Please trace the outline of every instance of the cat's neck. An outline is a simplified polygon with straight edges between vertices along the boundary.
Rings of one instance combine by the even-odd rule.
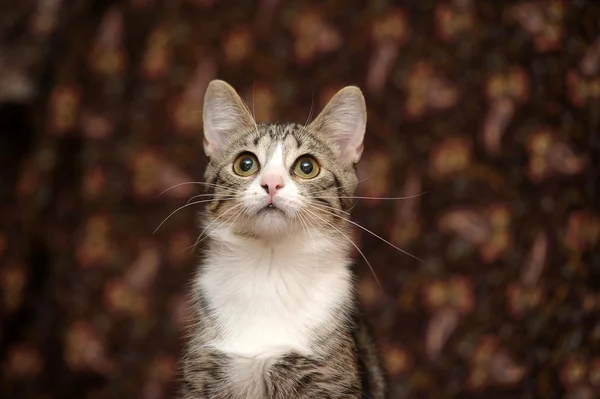
[[[324,329],[333,328],[351,305],[353,296],[348,248],[332,237],[316,233],[311,236],[299,235],[274,241],[265,241],[236,236],[226,231],[213,233],[207,254],[197,281],[197,287],[208,302],[221,328],[221,335],[213,344],[225,352],[249,356],[271,355],[279,350],[286,351],[310,352],[312,340]]]
[[[247,269],[253,266],[259,267],[269,267],[280,263],[285,269],[290,268],[301,269],[307,271],[311,269],[342,268],[346,269],[349,261],[350,245],[340,237],[315,231],[304,231],[287,236],[276,237],[268,239],[254,238],[236,234],[227,229],[217,229],[211,233],[207,256],[208,264],[228,262],[229,267],[243,267]]]

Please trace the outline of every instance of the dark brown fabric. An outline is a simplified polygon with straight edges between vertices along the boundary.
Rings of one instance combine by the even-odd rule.
[[[186,320],[185,297],[199,252],[189,251],[198,233],[195,204],[178,211],[153,234],[164,218],[201,190],[192,183],[161,192],[181,182],[200,180],[205,162],[201,142],[201,106],[207,82],[216,76],[231,83],[245,98],[259,121],[290,120],[305,122],[342,85],[358,84],[366,93],[369,118],[358,197],[418,197],[394,200],[357,200],[353,219],[403,251],[399,251],[357,227],[355,238],[382,284],[380,288],[358,253],[359,290],[382,347],[392,383],[393,398],[509,398],[600,398],[600,5],[594,1],[489,1],[457,0],[300,2],[211,0],[79,2],[75,13],[70,2],[42,0],[1,8],[2,48],[11,48],[10,65],[28,65],[18,73],[33,86],[34,94],[6,95],[10,99],[37,99],[35,150],[21,164],[3,168],[0,229],[1,398],[170,398],[176,385],[177,361]],[[23,57],[24,44],[47,26],[25,23],[35,8],[39,18],[65,15],[63,25],[53,25],[59,47],[45,47],[46,40],[38,39],[39,56]],[[0,62],[0,83],[16,71]]]

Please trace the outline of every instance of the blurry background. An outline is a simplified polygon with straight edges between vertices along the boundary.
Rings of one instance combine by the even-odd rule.
[[[179,211],[153,234],[160,221],[202,189],[186,184],[157,197],[160,192],[180,182],[203,180],[201,105],[207,82],[216,77],[227,80],[240,92],[260,121],[291,120],[305,122],[314,105],[313,118],[336,90],[347,84],[359,84],[367,97],[369,121],[357,195],[379,197],[423,195],[411,200],[361,200],[353,210],[355,221],[425,261],[421,263],[358,229],[354,235],[382,284],[379,288],[362,259],[357,255],[358,287],[383,350],[392,383],[392,398],[600,398],[600,4],[592,0],[477,1],[473,0],[358,1],[136,0],[123,1],[59,0],[25,0],[0,4],[0,397],[5,398],[172,398],[186,317],[185,298],[201,250],[189,251],[198,233],[195,205]]]

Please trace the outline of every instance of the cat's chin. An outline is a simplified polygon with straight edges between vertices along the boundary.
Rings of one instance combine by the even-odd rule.
[[[244,217],[239,219],[234,227],[234,231],[242,236],[253,237],[258,239],[273,240],[279,239],[283,237],[289,237],[296,227],[296,220],[282,209],[274,206],[269,207],[267,206],[255,212],[248,214]]]
[[[266,207],[257,212],[253,219],[252,228],[257,235],[262,237],[269,238],[280,236],[284,233],[289,233],[291,225],[293,222],[291,218],[281,209],[276,207]]]

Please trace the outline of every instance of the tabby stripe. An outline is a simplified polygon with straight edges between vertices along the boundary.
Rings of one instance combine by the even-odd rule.
[[[215,190],[216,189],[215,184],[217,184],[217,180],[220,179],[219,175],[224,166],[221,166],[217,171],[212,179],[208,182],[209,184],[207,190],[210,190],[209,194],[213,194]]]
[[[317,197],[316,200],[330,207],[332,207],[332,204],[327,200],[326,199]]]
[[[214,194],[216,188],[215,186],[217,178],[216,174],[215,176],[208,181],[209,184],[205,185],[205,190],[207,194]]]
[[[334,180],[334,182],[337,188],[339,198],[343,196],[342,187],[342,186],[339,180],[335,174],[336,173],[332,173]]]
[[[301,138],[296,135],[294,135],[294,137],[296,141],[297,148],[300,148],[302,144],[302,142]]]
[[[217,203],[213,206],[212,210],[214,213],[218,212],[218,211],[224,203],[225,203],[226,199],[216,199]],[[226,182],[224,180],[220,178],[219,174],[218,173],[215,180],[219,182],[219,184],[222,184]]]
[[[338,199],[342,209],[342,210],[346,211],[350,206],[348,205],[351,204],[351,200],[342,198],[340,197],[344,197],[343,187],[336,175],[332,173],[334,180],[335,185],[337,189],[337,194],[339,198]]]

